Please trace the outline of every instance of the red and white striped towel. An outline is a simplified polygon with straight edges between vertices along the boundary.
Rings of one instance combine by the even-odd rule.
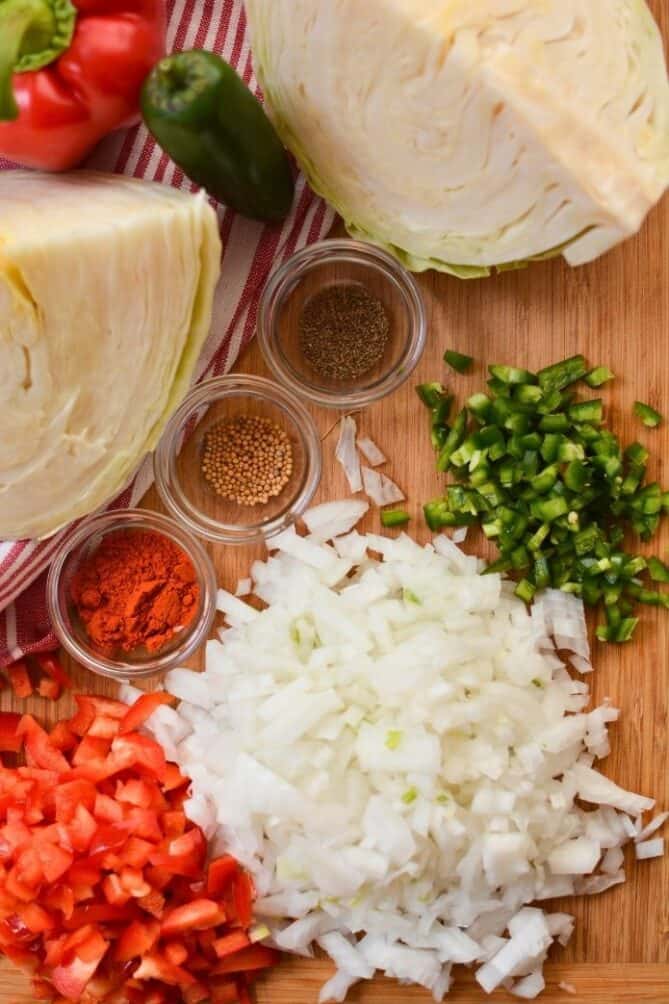
[[[222,278],[216,296],[212,331],[200,358],[196,375],[197,381],[227,372],[254,333],[259,295],[271,269],[300,248],[325,236],[333,223],[333,213],[309,189],[303,177],[298,178],[293,214],[282,227],[266,227],[243,219],[218,206],[224,249]],[[0,667],[20,657],[55,645],[45,606],[45,569],[68,531],[64,531],[45,541],[0,542]],[[257,92],[242,0],[168,0],[168,52],[201,48],[221,54]],[[93,155],[88,166],[158,181],[188,190],[192,185],[156,145],[142,126],[108,138]],[[110,509],[137,505],[152,481],[152,465],[147,459],[129,487],[111,504]]]

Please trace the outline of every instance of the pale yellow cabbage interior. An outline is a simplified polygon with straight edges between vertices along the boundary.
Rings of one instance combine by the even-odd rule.
[[[82,172],[58,177],[20,171],[0,173],[0,538],[46,536],[73,519],[98,508],[124,485],[146,453],[155,447],[162,428],[187,389],[198,354],[210,329],[214,290],[219,276],[221,249],[216,217],[203,195],[193,196],[168,187],[115,176]]]
[[[491,268],[560,252],[574,265],[589,261],[636,231],[669,182],[669,88],[661,36],[643,0],[247,0],[256,67],[278,128],[315,186],[343,216],[351,233],[385,246],[415,270],[434,267],[466,277],[487,274]]]

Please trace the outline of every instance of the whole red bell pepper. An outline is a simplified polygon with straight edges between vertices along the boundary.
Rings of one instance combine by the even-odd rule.
[[[146,76],[165,51],[165,0],[61,0],[0,0],[0,155],[27,166],[49,170],[66,170],[78,164],[106,134],[139,121],[139,93]]]

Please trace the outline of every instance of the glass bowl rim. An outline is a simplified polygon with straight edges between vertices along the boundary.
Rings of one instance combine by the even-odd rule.
[[[405,382],[419,363],[427,341],[427,319],[424,299],[415,278],[390,254],[374,244],[347,238],[327,238],[308,246],[294,254],[271,273],[263,291],[258,308],[257,333],[262,354],[274,377],[297,395],[325,408],[340,409],[362,408],[386,397]],[[314,386],[296,376],[293,370],[284,364],[277,349],[276,325],[277,313],[284,301],[287,287],[295,277],[299,282],[311,267],[335,263],[345,261],[371,268],[382,275],[385,281],[394,283],[401,291],[409,320],[409,331],[399,362],[372,386],[358,390],[329,391]]]
[[[190,532],[211,542],[235,545],[243,545],[266,540],[293,525],[310,504],[319,485],[322,472],[322,453],[320,435],[313,419],[300,399],[281,384],[267,378],[255,375],[232,373],[206,380],[192,389],[169,420],[154,455],[154,470],[156,486],[161,499],[174,519],[185,526]],[[236,528],[207,518],[192,506],[185,507],[178,497],[187,498],[175,469],[180,433],[193,412],[204,405],[228,398],[243,398],[246,394],[280,408],[287,418],[293,430],[301,439],[305,460],[305,475],[299,493],[281,513],[265,521]]]
[[[166,672],[188,659],[204,642],[208,636],[215,617],[217,585],[213,563],[199,541],[190,534],[176,521],[165,515],[142,508],[132,508],[125,510],[110,510],[85,518],[59,547],[48,572],[46,591],[47,606],[55,634],[71,657],[86,668],[100,675],[117,680],[138,679]],[[59,597],[59,588],[64,568],[69,557],[100,531],[111,532],[141,526],[171,539],[188,555],[196,572],[201,591],[201,613],[192,626],[184,631],[182,642],[163,655],[158,654],[138,664],[132,662],[108,658],[82,645],[67,628]]]

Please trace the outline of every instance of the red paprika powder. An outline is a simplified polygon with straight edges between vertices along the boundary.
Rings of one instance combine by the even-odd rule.
[[[200,589],[192,562],[186,553],[170,539],[152,531],[118,531],[105,537],[98,548],[81,565],[73,578],[71,589],[72,598],[91,641],[102,650],[130,652],[142,645],[151,653],[159,650],[194,619],[198,608]]]

